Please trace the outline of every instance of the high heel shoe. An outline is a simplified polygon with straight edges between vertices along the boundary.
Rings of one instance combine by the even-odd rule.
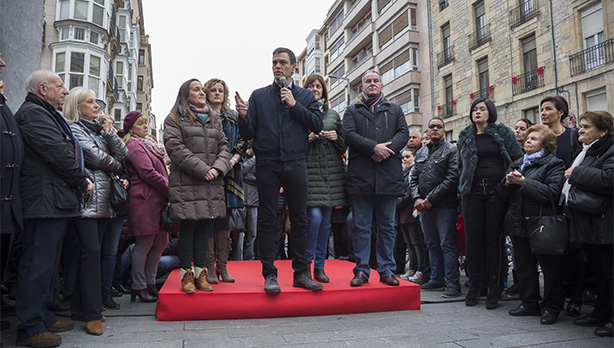
[[[138,290],[134,289],[131,289],[131,293],[130,302],[134,302],[137,296],[139,298],[141,302],[156,302],[157,298],[153,297],[148,291],[146,287],[145,289]]]

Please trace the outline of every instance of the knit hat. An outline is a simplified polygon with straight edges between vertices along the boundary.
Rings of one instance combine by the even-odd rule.
[[[128,134],[133,125],[136,121],[138,119],[142,116],[143,116],[141,112],[137,111],[130,111],[124,118],[123,124],[123,128],[124,134]]]

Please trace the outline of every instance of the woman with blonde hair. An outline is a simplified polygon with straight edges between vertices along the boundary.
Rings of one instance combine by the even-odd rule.
[[[179,254],[181,265],[182,292],[194,293],[197,288],[204,291],[214,290],[207,279],[206,258],[209,231],[213,226],[216,218],[222,218],[226,216],[225,194],[223,177],[230,169],[230,150],[219,119],[207,106],[206,92],[198,79],[190,79],[181,85],[174,105],[169,116],[164,120],[164,144],[171,162],[169,179],[171,211],[171,217],[180,222],[179,245]]]

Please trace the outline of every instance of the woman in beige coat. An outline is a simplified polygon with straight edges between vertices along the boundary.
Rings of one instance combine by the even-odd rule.
[[[209,230],[213,227],[214,219],[226,217],[225,193],[223,177],[229,170],[230,150],[220,122],[206,106],[206,96],[201,82],[196,79],[190,79],[181,85],[174,107],[164,123],[164,145],[171,161],[169,180],[170,191],[171,217],[180,221],[179,246],[179,254],[181,265],[182,292],[194,293],[196,288],[205,291],[213,290],[207,279],[206,256]]]

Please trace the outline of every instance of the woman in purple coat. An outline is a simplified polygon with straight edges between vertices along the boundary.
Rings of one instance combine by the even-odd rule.
[[[167,232],[162,229],[159,222],[162,208],[166,203],[169,191],[168,180],[168,174],[164,161],[166,154],[164,147],[160,146],[154,141],[148,138],[148,118],[137,111],[132,111],[125,116],[123,127],[125,135],[124,140],[127,146],[129,153],[125,161],[125,166],[130,178],[131,185],[129,191],[129,213],[128,218],[131,234],[135,239],[135,246],[132,256],[132,278],[131,303],[138,296],[142,302],[153,302],[157,300],[158,292],[156,285],[156,270],[162,253],[168,242]]]

